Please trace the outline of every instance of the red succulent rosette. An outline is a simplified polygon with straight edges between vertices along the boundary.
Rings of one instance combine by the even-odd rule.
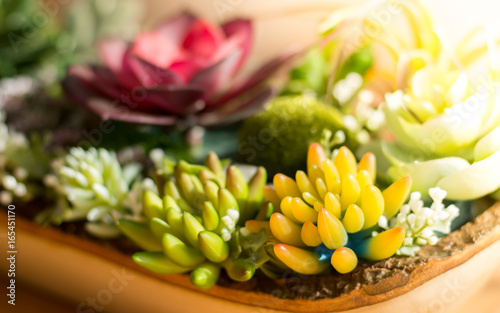
[[[105,119],[156,125],[175,126],[211,126],[231,123],[246,118],[262,108],[274,96],[273,88],[265,81],[293,57],[293,53],[284,54],[266,64],[243,80],[237,80],[236,76],[247,58],[252,45],[252,23],[247,20],[233,20],[219,27],[188,13],[184,13],[167,21],[151,31],[140,33],[132,43],[117,39],[103,41],[97,46],[102,65],[72,65],[67,70],[67,74],[62,84],[67,96],[75,102],[81,104]]]

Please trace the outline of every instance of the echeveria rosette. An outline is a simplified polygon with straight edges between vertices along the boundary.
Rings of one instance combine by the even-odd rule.
[[[189,273],[192,284],[203,289],[209,288],[217,282],[221,269],[225,269],[231,279],[238,281],[248,281],[256,271],[268,258],[264,250],[264,244],[269,237],[264,230],[252,234],[243,226],[247,220],[255,218],[267,218],[273,209],[266,205],[262,205],[263,188],[267,180],[265,168],[258,168],[248,184],[239,168],[233,165],[224,170],[220,161],[214,153],[210,153],[207,157],[205,165],[194,165],[181,161],[175,165],[172,172],[161,169],[166,176],[161,175],[161,196],[149,191],[143,194],[143,209],[147,222],[136,222],[125,218],[119,220],[118,225],[123,233],[146,251],[134,254],[133,259],[137,264],[159,274]]]
[[[386,96],[385,110],[387,125],[394,137],[392,142],[383,143],[384,152],[394,166],[389,169],[388,173],[391,178],[396,179],[405,175],[411,175],[414,181],[413,190],[423,193],[435,186],[447,191],[447,199],[458,200],[471,200],[487,195],[500,188],[500,110],[499,85],[493,81],[488,82],[489,86],[481,85],[476,89],[469,81],[465,73],[443,70],[431,62],[415,72],[404,91],[397,91]]]
[[[105,119],[148,124],[187,127],[194,125],[207,126],[227,124],[246,118],[262,108],[273,95],[273,89],[263,82],[281,67],[292,55],[284,55],[271,61],[243,80],[235,82],[235,78],[248,56],[252,45],[252,23],[247,20],[233,20],[219,27],[185,12],[161,24],[153,30],[140,33],[132,43],[117,39],[111,39],[102,42],[97,46],[102,65],[74,65],[69,67],[63,85],[68,96],[77,103],[84,105]]]
[[[391,257],[400,247],[405,237],[405,228],[396,227],[383,232],[372,238],[371,232],[378,229],[378,220],[384,215],[388,218],[393,217],[407,198],[411,185],[411,177],[401,178],[382,192],[374,184],[376,167],[374,154],[366,153],[358,165],[352,151],[342,146],[333,160],[326,157],[324,149],[318,143],[312,143],[309,148],[307,162],[308,172],[297,171],[295,180],[282,174],[275,175],[273,182],[274,188],[266,187],[264,191],[265,199],[270,202],[277,211],[271,216],[268,226],[274,238],[274,254],[282,262],[291,269],[299,273],[311,275],[326,272],[333,266],[339,273],[348,273],[357,266],[358,257],[370,260],[381,260]]]

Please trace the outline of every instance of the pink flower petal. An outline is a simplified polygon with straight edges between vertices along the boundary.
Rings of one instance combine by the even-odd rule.
[[[182,46],[184,49],[200,57],[207,58],[211,58],[218,48],[224,39],[224,35],[220,28],[214,26],[207,22],[202,20],[198,20],[192,24]]]
[[[147,61],[156,66],[162,68],[168,68],[174,59],[175,60],[179,53],[179,47],[168,38],[165,37],[158,33],[152,32],[145,32],[140,34],[136,37],[131,50],[132,54]]]
[[[242,52],[239,63],[235,69],[235,72],[239,70],[247,58],[250,51],[252,47],[253,41],[253,32],[252,25],[251,21],[247,20],[238,19],[227,23],[222,26],[222,28],[228,40],[236,40]]]
[[[238,63],[241,55],[241,51],[235,50],[226,58],[217,63],[212,66],[205,69],[197,73],[190,81],[190,85],[195,86],[201,88],[205,91],[204,99],[208,99],[214,94],[221,89],[224,85],[228,83],[233,76],[234,70]]]
[[[171,125],[175,124],[177,120],[175,117],[171,116],[160,115],[153,113],[140,112],[134,109],[129,108],[126,104],[117,99],[113,100],[104,97],[100,94],[86,85],[81,83],[75,76],[68,76],[62,81],[62,86],[67,96],[76,103],[82,105],[101,117],[103,119],[108,119],[152,125]]]
[[[105,120],[110,119],[119,121],[136,123],[150,125],[158,125],[169,126],[173,125],[177,122],[177,118],[173,116],[168,116],[134,111],[125,106],[118,106],[106,99],[100,98],[90,98],[87,102],[87,107]]]
[[[175,73],[183,79],[183,82],[188,83],[195,74],[201,70],[206,67],[206,62],[204,62],[195,58],[185,58],[183,59],[177,60],[173,63],[171,65],[169,69]]]
[[[130,66],[142,86],[150,88],[165,85],[178,85],[183,83],[183,79],[175,73],[167,69],[160,68],[152,64],[145,60],[138,57],[132,57],[129,61]]]
[[[122,63],[122,59],[128,47],[128,43],[126,41],[119,39],[109,39],[101,41],[97,44],[97,50],[100,60],[112,71],[116,73],[120,72]]]
[[[103,64],[108,67],[111,71],[116,77],[120,84],[126,88],[132,88],[138,85],[138,81],[135,76],[130,70],[127,66],[124,66],[124,62],[127,54],[128,54],[128,43],[122,40],[116,39],[110,39],[99,42],[97,46],[99,57]]]
[[[187,34],[193,23],[197,21],[197,18],[193,15],[187,12],[185,12],[161,24],[155,28],[154,32],[160,34],[169,40],[177,46],[182,46],[182,44],[187,35]]]
[[[80,84],[84,85],[101,94],[106,97],[115,98],[120,97],[121,91],[118,84],[114,78],[110,70],[106,68],[92,67],[85,66],[81,65],[72,65],[67,70],[67,77],[73,78]]]

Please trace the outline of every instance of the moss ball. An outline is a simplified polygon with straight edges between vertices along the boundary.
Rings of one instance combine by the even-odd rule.
[[[244,122],[239,135],[238,157],[241,162],[264,166],[267,170],[271,179],[276,173],[282,173],[291,176],[298,170],[305,170],[308,146],[312,143],[324,140],[325,129],[334,134],[341,129],[347,137],[345,144],[352,149],[356,144],[342,123],[342,114],[337,110],[312,97],[296,96],[281,96],[273,100],[264,111],[258,113]]]

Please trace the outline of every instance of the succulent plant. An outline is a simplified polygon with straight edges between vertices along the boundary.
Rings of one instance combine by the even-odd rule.
[[[231,279],[238,281],[244,281],[250,279],[258,267],[268,259],[262,247],[268,237],[265,232],[250,233],[242,226],[248,220],[268,212],[266,207],[261,207],[263,196],[263,188],[267,180],[265,168],[259,167],[248,183],[238,167],[231,165],[224,171],[221,162],[214,153],[209,153],[204,165],[195,165],[182,161],[174,165],[172,171],[166,171],[162,164],[161,169],[163,175],[159,178],[161,195],[147,190],[143,195],[143,211],[147,219],[145,223],[131,221],[125,218],[118,221],[118,226],[122,232],[146,251],[134,254],[133,259],[136,263],[154,272],[165,274],[191,272],[190,277],[192,284],[201,288],[209,288],[217,282],[221,269],[224,268]]]
[[[400,1],[394,0],[378,1],[362,10],[347,10],[343,12],[336,12],[320,26],[324,39],[327,43],[324,47],[329,49],[328,59],[335,64],[332,68],[327,94],[327,101],[335,103],[341,110],[345,114],[353,115],[361,126],[370,131],[378,131],[384,124],[384,114],[379,108],[384,101],[385,93],[394,91],[400,88],[408,73],[418,66],[417,62],[408,62],[415,56],[430,58],[436,58],[442,48],[434,29],[428,13],[419,0]]]
[[[249,164],[263,165],[271,175],[278,173],[292,174],[298,169],[303,169],[306,160],[308,145],[314,142],[322,142],[329,148],[338,147],[343,144],[353,148],[357,146],[358,142],[363,140],[362,135],[356,134],[349,130],[349,119],[345,120],[340,112],[313,97],[299,96],[283,96],[275,98],[265,109],[245,121],[240,131],[238,151],[240,160]]]
[[[378,225],[384,230],[388,230],[395,227],[403,227],[406,231],[406,236],[401,247],[397,252],[398,255],[404,255],[413,256],[416,251],[422,246],[428,244],[433,245],[437,243],[439,235],[450,233],[452,221],[459,215],[459,208],[452,204],[445,208],[443,201],[446,195],[446,191],[436,187],[429,189],[429,195],[434,203],[429,207],[425,207],[419,192],[415,192],[411,193],[409,203],[402,205],[398,214],[389,220],[383,216],[379,220]],[[372,236],[377,236],[378,232],[374,231]]]
[[[91,148],[87,150],[76,147],[71,149],[66,156],[53,162],[54,174],[46,176],[45,183],[56,191],[60,196],[58,203],[49,216],[50,222],[58,224],[64,222],[69,222],[82,220],[86,221],[85,230],[96,237],[107,238],[112,238],[120,235],[120,231],[115,227],[115,219],[127,215],[136,217],[141,213],[137,211],[137,204],[131,197],[138,192],[136,188],[155,189],[154,184],[148,184],[147,180],[134,187],[131,194],[130,186],[135,182],[137,185],[141,166],[135,162],[122,167],[118,161],[116,154],[102,148]]]
[[[377,228],[379,219],[383,216],[389,219],[395,215],[408,196],[411,185],[411,177],[401,178],[382,192],[374,185],[375,169],[375,156],[370,153],[365,154],[358,165],[354,156],[348,148],[341,147],[333,160],[327,157],[323,148],[317,142],[309,146],[307,161],[307,174],[303,171],[297,171],[295,180],[282,174],[274,175],[273,187],[266,187],[264,193],[265,199],[281,210],[272,214],[268,226],[277,242],[274,246],[274,255],[291,269],[301,274],[318,274],[329,270],[330,264],[340,273],[350,272],[357,266],[358,258],[373,260],[382,260],[395,254],[405,239],[405,227],[394,227],[371,238],[371,232]]]
[[[429,63],[414,74],[411,87],[387,95],[385,108],[387,124],[394,137],[393,141],[384,143],[384,152],[393,165],[387,173],[394,179],[410,174],[414,179],[414,191],[425,192],[430,188],[436,186],[446,191],[448,200],[472,200],[489,194],[500,188],[500,107],[498,103],[500,92],[494,80],[487,80],[485,84],[478,87],[473,86],[465,73],[453,71],[444,71]]]
[[[263,83],[285,63],[290,59],[293,54],[284,55],[269,62],[249,77],[228,87],[248,56],[252,42],[252,22],[247,20],[233,20],[219,27],[188,13],[183,13],[161,24],[153,30],[140,33],[131,44],[122,39],[111,39],[102,41],[98,47],[103,66],[73,65],[69,67],[63,85],[67,95],[77,103],[84,105],[104,119],[110,119],[143,124],[173,126],[184,128],[195,126],[211,126],[234,123],[251,115],[262,108],[273,95],[273,88]]]
[[[6,117],[4,112],[0,110],[0,204],[5,205],[11,204],[15,200],[27,202],[42,192],[38,186],[43,177],[49,170],[49,155],[44,148],[44,140],[36,136],[29,138],[22,133],[16,131],[8,126],[5,122]]]

